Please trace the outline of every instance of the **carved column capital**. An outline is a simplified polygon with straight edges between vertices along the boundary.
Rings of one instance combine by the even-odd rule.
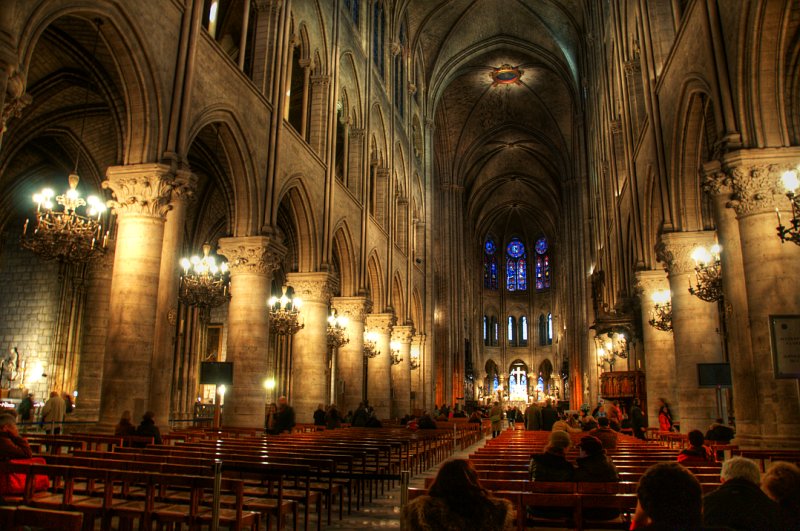
[[[414,345],[420,347],[420,348],[424,346],[426,341],[426,336],[425,334],[417,333],[412,337],[411,341],[412,345]]]
[[[331,302],[338,315],[345,316],[352,321],[356,321],[361,323],[365,322],[366,315],[372,310],[372,301],[365,297],[334,297]]]
[[[5,132],[9,121],[13,118],[17,118],[21,116],[22,110],[32,102],[32,96],[26,93],[27,86],[25,73],[21,70],[18,65],[7,65],[5,68],[8,74],[5,99],[0,117],[0,133]]]
[[[725,195],[731,195],[733,191],[732,179],[728,173],[723,170],[719,161],[712,161],[703,165],[701,172],[703,176],[702,187],[705,192],[712,196]]]
[[[329,85],[331,80],[331,76],[327,75],[311,75],[311,83],[316,87],[321,87],[323,88]]]
[[[198,179],[197,175],[188,170],[179,170],[175,172],[174,183],[172,190],[172,200],[190,202],[195,199],[195,194],[197,189]]]
[[[739,166],[730,168],[731,182],[735,197],[729,202],[729,206],[734,208],[738,216],[774,211],[777,207],[785,207],[786,199],[785,194],[780,183],[781,176],[786,171],[794,167],[786,162],[776,164],[761,164],[750,166]]]
[[[644,301],[649,301],[652,294],[658,291],[669,289],[669,282],[665,270],[644,270],[635,273],[637,290],[641,293],[641,299]]]
[[[429,117],[425,118],[424,123],[425,127],[432,133],[434,132],[435,128],[435,121],[432,117]]]
[[[694,249],[699,246],[709,247],[715,243],[716,239],[714,231],[693,231],[691,232],[677,232],[662,234],[661,238],[656,247],[656,250],[659,261],[665,264],[670,274],[680,274],[694,271],[695,263],[691,256]]]
[[[396,321],[396,317],[391,313],[385,313],[381,314],[367,314],[365,322],[365,328],[370,331],[385,335],[389,335]]]
[[[232,276],[250,273],[270,275],[279,268],[282,260],[286,253],[286,247],[275,238],[266,236],[254,236],[250,237],[242,237],[220,238],[218,252],[227,258]]]
[[[378,167],[375,172],[376,176],[376,177],[383,178],[388,178],[390,174],[390,169],[386,167]]]
[[[333,275],[327,272],[316,272],[312,273],[291,273],[287,274],[287,284],[293,288],[296,296],[305,302],[315,302],[327,304],[331,299],[338,285],[338,279]]]
[[[412,342],[412,338],[414,330],[413,326],[407,325],[399,325],[392,328],[391,337],[391,341],[395,341],[401,343],[409,344]]]
[[[365,135],[365,130],[366,129],[357,127],[351,126],[348,129],[350,136],[351,139],[363,139]]]
[[[120,166],[110,166],[106,172],[107,180],[102,182],[102,188],[111,190],[114,199],[108,201],[108,205],[119,215],[129,214],[163,218],[171,208],[172,193],[176,186],[180,186],[175,174],[170,166],[157,163]]]

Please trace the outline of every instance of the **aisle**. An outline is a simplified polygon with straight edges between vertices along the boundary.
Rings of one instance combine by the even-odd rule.
[[[350,530],[357,529],[400,529],[400,489],[399,485],[374,498],[372,502],[367,502],[361,510],[339,520],[334,517],[332,524],[323,528],[328,529]],[[410,483],[410,487],[424,487],[425,478],[435,476],[439,468],[440,463],[414,477]],[[469,454],[482,447],[486,444],[487,439],[484,438],[465,449],[456,452],[448,459],[459,458],[467,458]],[[316,521],[312,518],[311,525],[312,530],[316,524]]]

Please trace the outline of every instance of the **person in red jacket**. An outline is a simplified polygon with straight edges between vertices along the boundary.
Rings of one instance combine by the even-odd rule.
[[[709,447],[704,445],[705,439],[703,433],[699,430],[691,430],[688,435],[690,447],[681,451],[677,457],[677,461],[685,466],[698,465],[702,465],[717,462],[713,452]]]
[[[32,458],[32,452],[26,440],[19,436],[14,415],[4,414],[0,416],[0,460],[23,459]]]

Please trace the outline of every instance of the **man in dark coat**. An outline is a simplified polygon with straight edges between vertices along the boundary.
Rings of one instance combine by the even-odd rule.
[[[162,441],[159,428],[156,425],[154,421],[154,414],[151,410],[144,413],[144,414],[139,426],[137,427],[135,435],[139,437],[153,437],[154,444],[161,445]],[[139,447],[143,447],[147,445],[143,443],[138,443],[133,445]]]
[[[747,530],[755,529],[762,530],[779,530],[781,526],[778,518],[779,506],[760,489],[760,474],[758,466],[751,460],[741,457],[732,457],[723,463],[720,478],[722,483],[721,487],[703,497],[703,518],[705,526]]]
[[[541,411],[541,415],[542,423],[541,429],[545,431],[551,431],[554,423],[558,420],[558,411],[553,407],[550,399],[546,399],[545,406]]]
[[[600,417],[598,420],[598,428],[591,430],[588,434],[597,438],[602,442],[604,449],[611,450],[616,449],[617,441],[617,433],[609,427],[609,419],[606,417]]]
[[[566,451],[571,445],[570,435],[562,431],[557,431],[550,434],[548,444],[545,448],[543,453],[532,455],[529,469],[532,480],[548,482],[570,481],[574,481],[574,467],[566,458]]]
[[[292,407],[288,405],[288,400],[284,395],[278,398],[278,411],[276,415],[275,428],[275,433],[290,432],[295,425],[295,413]]]
[[[633,435],[638,438],[644,440],[645,438],[645,429],[647,426],[647,421],[640,406],[640,402],[638,398],[635,398],[630,413],[631,426],[633,431]]]
[[[541,408],[534,402],[528,406],[525,412],[525,424],[527,430],[541,430],[542,421]]]
[[[352,427],[365,427],[369,418],[369,414],[364,403],[360,402],[353,416],[352,421]]]
[[[575,472],[575,482],[619,482],[619,476],[616,468],[612,462],[607,457],[601,441],[595,437],[587,435],[583,437],[578,445],[580,452],[580,457],[576,460],[577,468]]]

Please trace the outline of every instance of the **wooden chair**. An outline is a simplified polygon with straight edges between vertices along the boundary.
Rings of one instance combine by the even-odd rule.
[[[83,517],[80,513],[33,508],[25,506],[17,507],[0,507],[0,528],[6,531],[22,531],[31,527],[38,529],[58,531],[81,531]]]

